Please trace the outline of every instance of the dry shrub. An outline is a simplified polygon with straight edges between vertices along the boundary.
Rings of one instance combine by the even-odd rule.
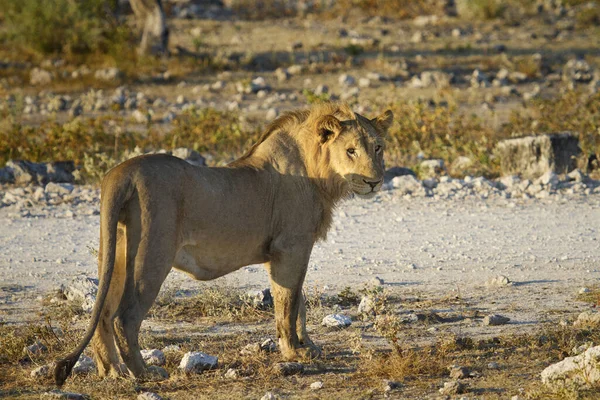
[[[166,320],[170,319],[193,322],[199,318],[207,317],[216,318],[220,320],[241,322],[256,321],[267,318],[271,315],[270,311],[257,309],[247,297],[240,291],[236,289],[228,287],[212,287],[192,296],[177,296],[177,292],[169,291],[163,294],[157,299],[149,313],[149,316],[156,319]]]
[[[412,0],[337,0],[335,10],[338,12],[346,13],[350,10],[354,9],[358,9],[369,15],[378,16],[383,16],[397,18],[413,18],[420,15],[424,15],[441,14],[443,10],[443,2],[431,0],[414,1]]]
[[[408,102],[395,103],[392,107],[396,123],[390,130],[388,137],[388,147],[386,151],[386,158],[388,164],[414,166],[419,162],[419,153],[426,158],[440,158],[445,160],[448,165],[461,156],[469,157],[473,162],[472,170],[466,171],[473,174],[482,174],[488,176],[494,176],[498,174],[498,164],[491,157],[493,149],[498,140],[504,138],[503,134],[499,134],[480,118],[473,116],[464,115],[458,111],[456,107],[433,107],[423,102]]]
[[[600,154],[600,92],[592,96],[571,90],[564,95],[550,100],[535,100],[523,111],[514,112],[511,116],[509,123],[502,127],[500,136],[538,134],[566,131],[571,131],[579,134],[580,146],[585,156],[593,154]]]
[[[363,358],[357,373],[360,377],[369,376],[379,379],[383,378],[401,380],[413,380],[425,375],[429,378],[436,377],[440,377],[447,373],[447,368],[451,361],[447,355],[441,352],[434,347],[427,347],[418,349],[407,349],[399,352],[395,351],[384,354],[380,353],[369,358]]]

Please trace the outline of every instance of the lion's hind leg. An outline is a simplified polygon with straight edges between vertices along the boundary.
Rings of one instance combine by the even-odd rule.
[[[164,211],[162,217],[158,220],[144,221],[144,227],[141,223],[141,218],[129,218],[126,224],[127,240],[126,274],[123,294],[115,317],[114,324],[117,345],[122,359],[132,376],[138,378],[143,376],[147,371],[146,366],[141,356],[138,338],[140,328],[142,322],[157,296],[162,285],[174,261],[176,250],[176,216],[166,215]]]

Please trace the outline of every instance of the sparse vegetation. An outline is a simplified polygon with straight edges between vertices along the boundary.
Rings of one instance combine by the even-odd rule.
[[[7,28],[1,39],[4,43],[13,45],[18,44],[24,48],[46,54],[59,54],[65,56],[77,56],[95,53],[121,55],[123,43],[129,43],[132,38],[131,33],[126,25],[119,24],[113,13],[117,1],[94,0],[86,1],[54,0],[50,2],[42,0],[6,0],[0,4],[0,14]]]

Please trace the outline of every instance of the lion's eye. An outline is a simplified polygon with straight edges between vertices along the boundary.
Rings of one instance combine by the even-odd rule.
[[[356,154],[356,152],[354,148],[351,148],[347,149],[347,154],[350,156],[352,156]]]
[[[381,145],[377,145],[375,148],[375,152],[378,153],[382,151],[382,147]]]

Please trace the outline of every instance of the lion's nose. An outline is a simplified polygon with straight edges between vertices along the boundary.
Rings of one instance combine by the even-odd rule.
[[[381,182],[381,179],[376,181],[369,181],[365,179],[363,179],[364,182],[371,186],[372,190],[373,189]]]

